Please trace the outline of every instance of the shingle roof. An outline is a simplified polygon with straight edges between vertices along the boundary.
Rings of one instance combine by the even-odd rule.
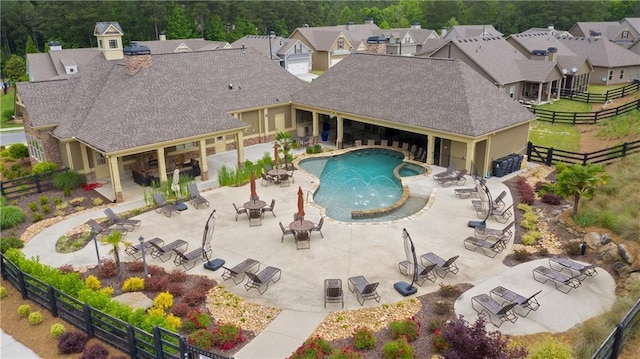
[[[75,138],[105,152],[115,152],[139,146],[247,126],[227,113],[232,111],[289,102],[291,94],[305,86],[301,81],[254,50],[232,49],[153,55],[151,68],[141,70],[133,76],[127,75],[123,66],[116,61],[107,61],[100,57],[96,58],[87,66],[91,69],[66,80],[52,82],[19,84],[19,90],[34,125],[58,125],[52,133],[59,138]],[[229,90],[229,84],[233,84],[233,89]]]
[[[609,22],[577,22],[572,29],[568,31],[575,36],[580,36],[589,37],[592,30],[600,32],[602,36],[608,39],[614,39],[623,29],[622,25],[614,20]],[[576,27],[580,32],[572,31]]]
[[[445,39],[460,38],[470,38],[479,37],[483,35],[483,33],[490,37],[503,36],[503,33],[498,31],[491,25],[457,25],[452,27],[448,33],[444,37]]]
[[[160,54],[171,53],[181,51],[185,51],[181,49],[185,46],[191,51],[199,51],[223,48],[227,43],[223,41],[212,41],[201,39],[175,39],[173,40],[140,41],[136,41],[140,45],[147,46],[150,50],[152,54]]]
[[[352,25],[345,25],[318,27],[302,27],[297,29],[310,43],[313,48],[318,51],[328,51],[341,33],[346,37],[354,48],[356,48],[362,43],[367,41],[367,37],[383,35],[383,31],[375,24],[354,24]]]
[[[394,56],[357,53],[348,57],[293,96],[294,103],[322,108],[332,111],[374,118],[452,133],[476,137],[511,126],[530,121],[534,116],[529,112],[460,60]],[[386,101],[392,92],[393,101]]]
[[[567,56],[577,56],[575,53],[556,37],[550,36],[548,33],[539,32],[535,33],[526,33],[510,35],[507,39],[512,39],[522,46],[530,53],[534,50],[546,50],[550,47],[556,47],[558,55]]]
[[[560,37],[559,40],[573,52],[581,56],[588,57],[593,66],[604,67],[616,67],[635,66],[640,65],[640,56],[604,38],[566,37]]]
[[[105,32],[109,27],[110,26],[114,26],[120,33],[124,33],[119,23],[117,22],[97,22],[95,26],[95,31],[99,34],[104,34]]]
[[[629,25],[633,27],[636,32],[640,33],[640,17],[626,17],[628,18],[624,18],[623,21],[626,20],[626,21]]]
[[[263,35],[247,35],[242,38],[230,44],[235,48],[242,48],[243,44],[246,47],[250,47],[256,50],[261,53],[265,56],[271,58],[277,58],[277,54],[280,49],[287,44],[287,39],[280,36],[277,36],[271,39],[271,45],[272,57],[270,57],[269,52],[270,47],[269,40],[269,36]]]
[[[83,66],[89,62],[94,58],[98,56],[102,56],[100,50],[96,48],[87,48],[83,49],[67,49],[51,51],[45,53],[27,54],[28,69],[31,81],[46,81],[60,78],[64,78],[75,75],[67,75],[64,67],[62,63],[62,59],[73,59],[78,66],[78,72],[83,71]]]

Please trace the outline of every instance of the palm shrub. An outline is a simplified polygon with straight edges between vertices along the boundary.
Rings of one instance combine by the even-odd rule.
[[[25,218],[25,214],[20,207],[16,206],[3,206],[0,211],[0,229],[4,230],[18,225],[24,222]]]

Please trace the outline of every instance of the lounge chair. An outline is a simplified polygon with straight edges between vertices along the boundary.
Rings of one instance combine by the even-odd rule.
[[[479,248],[481,248],[486,256],[493,258],[500,253],[505,249],[506,245],[504,241],[499,239],[494,241],[473,237],[468,237],[463,241],[466,249],[474,251]]]
[[[183,240],[179,239],[164,245],[159,245],[150,241],[149,242],[152,247],[150,254],[152,258],[159,258],[163,263],[170,259],[173,254],[174,254],[173,249],[181,249],[182,251],[186,251],[188,247],[188,243]]]
[[[201,260],[206,261],[208,257],[203,247],[199,247],[194,250],[186,253],[181,251],[177,249],[173,249],[173,252],[176,254],[174,258],[174,264],[177,266],[183,266],[185,269],[185,271],[192,269],[195,265],[198,259],[203,259]]]
[[[236,223],[240,214],[244,214],[248,216],[249,215],[247,210],[243,207],[238,208],[234,202],[233,205],[236,213],[235,216]]]
[[[197,210],[199,206],[199,205],[203,204],[209,207],[210,205],[209,201],[201,195],[196,184],[192,182],[188,184],[189,197],[189,201]]]
[[[569,269],[569,273],[573,275],[571,271],[575,271],[579,273],[578,276],[581,282],[588,276],[591,277],[597,276],[596,265],[585,265],[574,261],[568,258],[564,257],[550,257],[549,260],[549,266],[553,269],[552,263],[555,264],[560,265],[560,270],[565,269]]]
[[[487,238],[491,237],[499,240],[503,240],[506,244],[511,237],[513,233],[513,228],[515,224],[515,221],[513,221],[503,229],[495,229],[484,227],[479,226],[474,228],[474,235],[478,238]]]
[[[324,279],[324,307],[326,308],[326,303],[338,303],[338,302],[342,304],[342,308],[344,308],[344,301],[343,294],[342,283],[341,279]]]
[[[476,187],[472,187],[470,188],[458,188],[454,189],[454,191],[455,195],[459,197],[461,199],[466,199],[472,197],[476,198],[480,196]]]
[[[122,228],[108,228],[100,224],[96,221],[94,219],[90,219],[85,223],[90,226],[91,230],[91,232],[95,233],[97,237],[99,236],[101,237],[106,236],[116,231],[120,231],[124,237],[127,233],[128,233],[126,229]]]
[[[420,264],[417,265],[418,273],[416,279],[416,283],[420,286],[422,286],[426,280],[430,280],[431,282],[435,282],[436,278],[435,270],[436,264],[431,264],[426,267]],[[407,260],[403,260],[405,261],[399,262],[399,269],[400,273],[406,276],[409,276],[408,269],[409,264]]]
[[[542,292],[541,290],[528,297],[525,297],[517,293],[505,288],[500,286],[493,288],[490,292],[490,296],[494,295],[503,299],[509,302],[518,304],[518,306],[514,308],[516,313],[517,314],[526,317],[531,310],[536,311],[540,305],[535,297]],[[524,312],[524,314],[518,313],[517,308],[521,308]]]
[[[257,289],[261,296],[268,288],[269,282],[275,283],[280,280],[281,276],[281,269],[274,267],[268,266],[260,272],[256,274],[250,272],[246,272],[248,279],[244,286],[247,291],[253,288]],[[277,280],[275,277],[277,274]]]
[[[135,227],[140,226],[141,220],[128,219],[124,219],[120,218],[115,214],[111,208],[106,208],[103,212],[107,215],[108,221],[108,226],[115,226],[121,229],[125,229],[128,231],[133,231]]]
[[[357,299],[360,304],[363,305],[365,300],[374,299],[379,302],[381,298],[377,292],[377,287],[379,284],[379,282],[369,283],[364,276],[356,276],[348,279],[348,286],[351,292],[356,292]]]
[[[126,244],[125,253],[131,256],[137,260],[142,258],[142,252],[153,248],[152,242],[156,244],[161,247],[165,242],[161,239],[156,237],[148,241],[145,241],[144,244],[138,243],[140,244],[134,245]]]
[[[282,231],[281,243],[282,241],[283,243],[285,235],[294,235],[294,233],[290,228],[286,227],[280,222],[279,221],[279,225]]]
[[[555,288],[559,291],[566,294],[570,292],[571,290],[580,287],[582,283],[580,279],[580,275],[574,276],[568,276],[561,272],[554,269],[542,266],[533,269],[533,278],[537,281],[544,284],[550,281],[554,284]],[[538,277],[535,275],[538,274]]]
[[[223,264],[222,268],[224,269],[222,276],[223,280],[232,279],[235,284],[241,283],[244,279],[246,273],[258,271],[260,267],[260,263],[259,261],[249,258],[231,268],[225,267]]]
[[[459,256],[454,256],[445,261],[445,260],[434,253],[430,252],[422,255],[421,256],[422,263],[425,267],[431,264],[436,264],[436,272],[439,276],[443,278],[449,273],[455,274],[460,270],[455,263]],[[429,263],[425,263],[425,261]]]
[[[271,212],[275,218],[276,216],[274,210],[276,202],[275,199],[272,199],[270,206],[262,208],[262,215],[264,218],[264,213],[267,212]]]
[[[503,191],[493,200],[492,205],[492,209],[496,210],[500,210],[505,207],[504,197],[505,199],[507,192]],[[485,208],[485,204],[486,202],[482,200],[474,200],[473,199],[472,204],[476,210],[477,210]]]
[[[484,314],[488,316],[492,324],[499,328],[504,322],[509,321],[512,323],[516,322],[518,318],[515,314],[513,309],[518,303],[509,303],[501,304],[486,294],[481,294],[476,296],[472,297],[472,308],[479,314]],[[498,322],[494,322],[494,317]],[[476,307],[477,304],[479,308]]]
[[[161,193],[155,193],[153,196],[157,206],[156,211],[158,213],[163,213],[166,217],[171,217],[172,213],[175,212],[179,214],[180,214],[180,212],[174,204],[171,204],[167,203]]]
[[[354,142],[354,146],[357,147],[361,147],[362,145],[362,140],[355,140]]]
[[[511,211],[513,204],[502,210],[492,209],[488,210],[483,208],[483,209],[477,211],[478,218],[489,218],[493,217],[497,222],[502,223],[506,223],[512,215]],[[489,211],[489,213],[486,212]]]
[[[455,183],[455,184],[460,185],[464,185],[466,182],[466,178],[467,170],[465,169],[461,169],[463,170],[457,172],[454,176],[449,176],[436,178],[436,182],[437,182],[444,187],[447,187]]]
[[[448,177],[455,174],[456,172],[457,166],[456,162],[452,162],[445,171],[441,172],[432,176],[434,177],[432,178],[436,179],[444,177]]]
[[[315,226],[311,229],[311,233],[312,232],[316,231],[320,233],[320,234],[323,239],[323,235],[321,230],[324,222],[324,217],[321,217],[321,218],[318,224],[314,225]]]
[[[392,147],[395,148],[400,148],[400,144],[399,141],[392,141]]]

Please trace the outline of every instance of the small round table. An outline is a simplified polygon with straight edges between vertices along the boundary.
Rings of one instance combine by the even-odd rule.
[[[278,177],[285,174],[289,174],[288,173],[285,169],[281,169],[277,168],[278,169],[272,169],[267,172],[267,174],[274,177]]]
[[[309,233],[314,226],[314,222],[306,220],[299,221],[301,220],[295,220],[289,224],[289,228],[293,231],[296,237],[301,233],[309,234]]]
[[[243,207],[249,211],[258,210],[259,210],[265,207],[266,206],[266,202],[261,200],[251,200],[243,204]]]

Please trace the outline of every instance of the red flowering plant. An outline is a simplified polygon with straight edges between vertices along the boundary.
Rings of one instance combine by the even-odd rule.
[[[213,331],[213,337],[212,341],[214,346],[223,350],[227,350],[231,349],[235,347],[240,343],[244,342],[246,338],[242,333],[241,328],[233,324],[219,324]]]
[[[408,342],[412,342],[417,339],[421,325],[419,321],[413,316],[404,320],[395,321],[390,324],[391,332],[393,340],[405,336]]]
[[[331,348],[330,344],[319,336],[315,336],[306,340],[288,359],[323,359],[331,352]]]
[[[363,350],[370,350],[374,348],[376,343],[376,339],[373,332],[370,328],[364,327],[357,327],[353,334],[353,345],[356,349]]]
[[[432,343],[434,350],[438,353],[442,353],[447,349],[448,345],[448,344],[447,340],[443,337],[441,333],[441,328],[440,330],[439,328],[434,331],[434,335],[432,339]]]
[[[188,336],[188,343],[197,347],[207,350],[213,347],[213,332],[207,329],[199,329]]]
[[[204,312],[198,308],[189,311],[186,316],[185,320],[182,325],[182,328],[188,333],[190,333],[197,329],[204,329],[208,328],[211,323],[211,317],[208,312]]]
[[[346,347],[339,349],[334,350],[327,358],[328,359],[361,359],[362,355],[356,351],[350,346],[346,346]]]

